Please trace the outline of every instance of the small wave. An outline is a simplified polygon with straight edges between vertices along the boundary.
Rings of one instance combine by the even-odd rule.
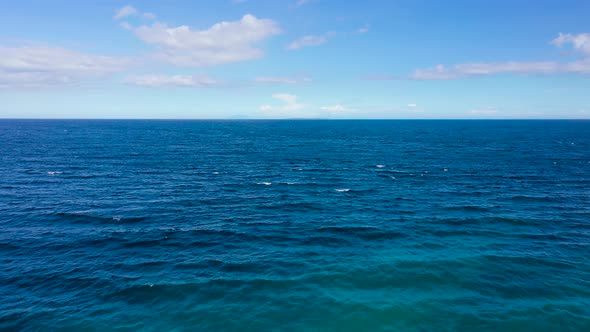
[[[448,206],[444,208],[445,210],[452,211],[456,211],[475,212],[490,212],[492,207],[488,207],[472,205],[465,205],[463,206]]]
[[[56,175],[63,174],[63,172],[57,171],[48,171],[47,174],[51,176]]]
[[[383,168],[387,166],[385,165],[379,164],[375,166],[378,168]]]
[[[272,182],[259,182],[256,184],[260,185],[264,185],[268,186],[272,185]]]
[[[374,227],[362,226],[326,226],[318,229],[318,232],[324,233],[328,233],[341,236],[351,236],[360,238],[366,240],[383,240],[406,237],[403,233],[387,230],[382,229]]]
[[[561,201],[560,199],[551,197],[549,196],[543,196],[523,195],[516,195],[508,198],[511,199],[509,200],[524,202],[528,201],[533,202],[557,202]]]
[[[478,226],[484,225],[487,227],[494,227],[497,225],[506,224],[519,226],[534,225],[536,221],[529,219],[513,218],[507,217],[495,216],[493,217],[471,218],[436,218],[431,220],[432,223],[451,225],[455,225],[456,226],[460,225],[471,226],[477,225]]]
[[[60,219],[69,221],[73,222],[90,223],[96,222],[101,223],[114,223],[112,222],[121,223],[133,223],[142,221],[148,218],[144,217],[125,217],[120,215],[110,216],[111,217],[92,215],[87,213],[81,212],[60,212],[52,214]]]
[[[413,175],[406,171],[396,170],[382,169],[378,171],[377,174],[384,175]]]
[[[318,203],[308,202],[290,202],[288,203],[277,204],[269,205],[260,205],[259,208],[291,212],[295,212],[302,211],[302,212],[314,210],[321,210],[323,209],[322,205]]]
[[[340,192],[349,192],[350,190],[349,188],[345,188],[343,189],[335,189],[335,191]]]

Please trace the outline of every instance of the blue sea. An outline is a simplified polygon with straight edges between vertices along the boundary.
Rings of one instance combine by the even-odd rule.
[[[590,121],[335,121],[323,120],[245,121],[0,120],[0,331],[538,331],[590,331]]]

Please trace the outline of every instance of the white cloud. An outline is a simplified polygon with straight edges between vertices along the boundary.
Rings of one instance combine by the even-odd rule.
[[[312,79],[310,78],[305,77],[301,78],[279,77],[259,77],[254,80],[257,83],[268,83],[273,84],[271,83],[286,84],[290,84],[307,83],[312,81]]]
[[[311,1],[309,0],[298,0],[295,2],[295,6],[298,7],[302,6],[309,3]]]
[[[263,57],[263,50],[255,45],[281,32],[277,23],[269,19],[259,19],[252,15],[245,15],[239,21],[221,22],[216,24],[205,30],[194,30],[187,26],[169,27],[165,24],[157,22],[149,26],[141,26],[133,29],[134,33],[143,41],[158,48],[157,54],[153,55],[155,59],[175,65],[192,67],[216,65],[256,59]]]
[[[134,28],[127,22],[124,21],[119,24],[122,28],[123,28],[127,30],[131,30]]]
[[[420,69],[414,71],[410,76],[411,79],[420,80],[446,80],[463,78],[477,76],[486,76],[498,74],[514,74],[518,75],[541,74],[573,73],[584,74],[590,74],[590,34],[586,33],[577,35],[565,34],[560,33],[558,37],[551,41],[552,45],[560,46],[567,44],[572,44],[574,49],[582,54],[583,58],[580,60],[569,62],[557,62],[553,61],[539,62],[517,62],[483,63],[469,63],[450,66],[438,65],[432,68]]]
[[[139,16],[145,19],[152,20],[156,19],[156,15],[152,13],[146,12],[141,12],[134,7],[129,5],[126,5],[116,11],[114,16],[112,17],[116,20],[119,20],[125,18],[135,16]]]
[[[298,104],[297,103],[297,96],[295,95],[283,93],[278,93],[280,94],[273,94],[272,97],[276,99],[280,100],[284,102],[289,106],[290,105],[300,105]]]
[[[416,108],[417,106],[417,104],[413,103],[409,104],[408,103],[407,107],[412,108]]]
[[[144,19],[151,20],[155,20],[157,18],[155,14],[148,12],[144,12],[146,13],[142,13],[141,15]]]
[[[232,0],[232,3],[235,4],[240,4],[245,2],[248,0]]]
[[[368,33],[369,31],[369,26],[368,24],[364,24],[366,25],[362,27],[357,30],[357,33],[364,34],[364,33]]]
[[[160,75],[153,74],[149,75],[142,75],[129,77],[126,81],[129,84],[146,87],[208,87],[220,84],[220,81],[213,79],[206,75]]]
[[[304,109],[307,105],[302,104],[297,101],[297,96],[292,94],[283,93],[272,94],[272,98],[280,101],[284,104],[280,106],[273,106],[265,104],[259,107],[260,111],[269,114],[281,116],[291,116],[298,115],[294,112]]]
[[[126,59],[113,57],[92,55],[56,47],[40,46],[28,46],[24,47],[0,47],[0,87],[40,87],[69,84],[73,84],[85,78],[94,77],[123,70],[129,65],[130,61]]]
[[[559,33],[558,37],[551,41],[551,45],[552,44],[556,46],[561,47],[565,44],[572,44],[574,49],[581,52],[587,56],[590,56],[590,33],[584,33],[576,35]]]
[[[317,36],[313,35],[309,35],[300,38],[290,43],[287,47],[288,50],[296,50],[300,49],[304,47],[314,46],[318,46],[323,44],[327,42],[327,35]]]
[[[324,106],[320,107],[321,111],[322,110],[333,112],[342,112],[350,110],[340,104],[336,104],[338,105]]]
[[[519,74],[523,75],[530,74],[547,74],[566,70],[562,64],[554,62],[508,62],[506,63],[475,63],[461,64],[449,67],[438,65],[432,68],[416,70],[411,76],[412,79],[423,80],[443,80],[454,79],[473,76],[485,76],[497,74]]]
[[[137,9],[135,7],[128,5],[125,6],[117,10],[113,18],[117,20],[120,19],[127,17],[136,15],[139,13]]]

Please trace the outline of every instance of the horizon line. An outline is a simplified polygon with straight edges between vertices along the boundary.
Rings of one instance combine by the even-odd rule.
[[[590,118],[65,118],[32,118],[0,117],[0,121],[3,120],[107,120],[111,121],[120,120],[155,121],[352,121],[356,120],[369,121],[430,121],[434,120],[439,121],[511,121],[553,121],[557,120],[562,121],[566,120],[573,121],[590,121]]]

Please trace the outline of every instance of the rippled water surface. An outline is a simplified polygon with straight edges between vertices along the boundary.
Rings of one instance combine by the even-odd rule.
[[[590,331],[590,121],[32,121],[0,120],[0,331],[518,331]]]

